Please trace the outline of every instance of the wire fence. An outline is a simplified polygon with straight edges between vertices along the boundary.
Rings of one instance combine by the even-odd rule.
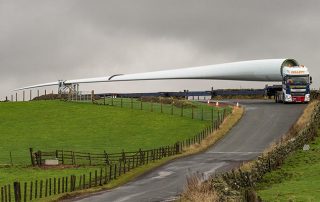
[[[104,96],[100,99],[94,100],[76,100],[79,102],[92,102],[95,104],[111,106],[116,106],[122,108],[141,110],[158,113],[160,113],[178,116],[194,119],[208,121],[214,121],[219,116],[222,111],[226,109],[230,112],[232,108],[226,107],[218,107],[214,104],[209,102],[207,104],[195,101],[183,100],[178,99],[157,97],[145,98],[115,98],[112,96],[108,97]]]
[[[60,164],[67,165],[97,165],[102,166],[93,173],[91,172],[79,175],[73,175],[62,177],[56,177],[26,182],[15,181],[14,183],[1,186],[1,202],[7,202],[14,201],[18,202],[25,201],[32,201],[67,193],[105,185],[132,170],[136,168],[159,160],[168,157],[180,154],[187,148],[193,145],[201,143],[204,139],[217,130],[224,120],[230,113],[225,109],[212,124],[205,128],[204,130],[192,137],[171,145],[165,146],[150,150],[141,150],[134,152],[124,152],[112,154],[106,154],[105,152],[101,154],[94,154],[60,150],[52,151],[41,151],[33,152],[33,149],[30,149],[30,153],[31,163],[35,166],[44,166],[46,161],[52,159],[57,159]]]

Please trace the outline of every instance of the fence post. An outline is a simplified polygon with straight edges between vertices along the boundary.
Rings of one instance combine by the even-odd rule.
[[[121,108],[123,107],[123,98],[121,96],[120,100]]]
[[[14,183],[14,191],[15,201],[17,202],[21,202],[21,194],[20,183],[16,181]]]
[[[29,148],[30,155],[31,161],[32,166],[35,166],[35,163],[33,155],[33,149],[31,148]]]
[[[133,109],[133,98],[131,96],[131,109]]]
[[[43,182],[44,181],[40,180],[40,189],[39,190],[40,194],[39,198],[42,198],[42,192],[43,186]]]
[[[62,157],[62,164],[64,164],[64,150],[61,151]]]
[[[98,178],[97,174],[97,170],[95,170],[95,187],[97,187],[97,179],[98,181],[97,176]]]
[[[94,100],[94,90],[92,90],[91,93],[91,101],[93,104]]]
[[[109,168],[109,182],[112,178],[112,165],[110,163]]]
[[[4,189],[5,188],[1,187],[1,202],[4,202],[5,201],[4,196]]]
[[[102,168],[100,168],[100,174],[99,185],[102,186],[102,180],[103,176],[102,172]]]
[[[89,164],[91,167],[92,162],[91,159],[91,154],[89,152],[88,155]]]
[[[183,105],[182,103],[181,110],[181,117],[183,117]]]
[[[104,105],[106,105],[106,97],[104,93]]]
[[[5,197],[5,201],[11,201],[11,197],[10,194],[11,196],[10,189],[10,185],[5,185],[4,187]]]
[[[87,188],[86,187],[86,177],[84,173],[83,175],[83,189]]]
[[[143,108],[142,98],[140,98],[140,110],[144,109]]]
[[[142,165],[142,156],[143,158],[142,153],[141,147],[139,150],[139,158],[140,156],[139,162],[140,160],[139,165]]]
[[[49,178],[49,193],[50,197],[52,193],[52,180],[53,179]]]
[[[42,154],[40,150],[38,152],[38,165],[41,166],[42,164]]]
[[[116,173],[117,175],[117,166],[118,165],[114,164],[114,177],[113,175],[114,178],[112,179],[116,179],[117,178]]]
[[[104,149],[105,162],[106,164],[110,164],[109,160],[108,155]]]
[[[29,198],[31,202],[33,195],[33,183],[31,180],[30,185],[30,187]]]
[[[160,100],[161,112],[162,114],[163,112],[163,106],[161,98]]]
[[[180,145],[178,141],[175,145],[175,154],[178,154],[180,150],[179,147],[179,146]]]

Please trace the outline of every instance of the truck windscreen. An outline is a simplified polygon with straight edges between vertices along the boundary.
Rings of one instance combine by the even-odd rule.
[[[309,80],[308,76],[302,76],[304,77],[298,76],[293,76],[291,77],[287,77],[287,83],[290,85],[307,85],[309,81]]]

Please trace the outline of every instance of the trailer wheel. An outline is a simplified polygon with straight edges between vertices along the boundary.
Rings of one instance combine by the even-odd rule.
[[[285,100],[285,95],[286,94],[282,93],[282,99],[283,97],[282,102],[283,104],[287,104],[287,102]]]

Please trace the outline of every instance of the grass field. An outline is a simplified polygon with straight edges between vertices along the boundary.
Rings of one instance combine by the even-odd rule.
[[[211,120],[216,118],[217,112],[218,109],[223,110],[223,108],[214,108],[205,104],[205,100],[203,100],[204,103],[199,102],[195,101],[182,101],[194,106],[192,110],[191,106],[182,108],[169,104],[164,104],[153,102],[155,103],[149,102],[142,102],[136,99],[124,98],[112,98],[108,97],[108,98],[98,100],[97,102],[101,104],[105,104],[111,106],[116,106],[126,108],[135,109],[152,112],[161,113],[172,115],[181,116],[188,118],[202,120]]]
[[[25,167],[30,164],[30,159],[28,150],[31,146],[35,150],[52,150],[59,149],[89,152],[103,152],[104,149],[109,153],[121,151],[123,148],[126,151],[135,151],[141,148],[143,149],[154,148],[164,145],[172,144],[179,140],[182,140],[195,135],[211,122],[207,121],[193,120],[189,118],[140,110],[111,106],[95,105],[87,103],[75,103],[59,101],[36,101],[28,102],[0,103],[0,133],[1,137],[0,152],[0,184],[8,183],[14,180],[30,180],[54,176],[64,176],[70,174],[75,174],[86,173],[97,168],[93,167],[85,167],[62,169],[42,169]],[[12,156],[13,166],[7,166],[11,163],[10,156],[10,151]]]
[[[296,152],[287,158],[284,164],[281,168],[274,171],[265,175],[262,182],[258,184],[258,195],[261,196],[264,201],[319,201],[320,197],[320,173],[319,175],[320,167],[320,137],[319,137],[310,145],[311,147],[309,151],[304,151],[300,150]]]
[[[89,152],[103,152],[104,149],[109,153],[121,151],[123,148],[126,151],[134,151],[140,148],[146,149],[174,143],[177,141],[193,136],[208,124],[208,122],[188,119],[182,117],[169,115],[109,106],[101,106],[84,103],[72,103],[57,101],[40,101],[36,102],[0,103],[0,132],[1,136],[0,159],[0,164],[10,164],[9,152],[12,152],[13,164],[24,164],[29,163],[28,147],[31,147],[35,149],[48,150],[62,149]]]

